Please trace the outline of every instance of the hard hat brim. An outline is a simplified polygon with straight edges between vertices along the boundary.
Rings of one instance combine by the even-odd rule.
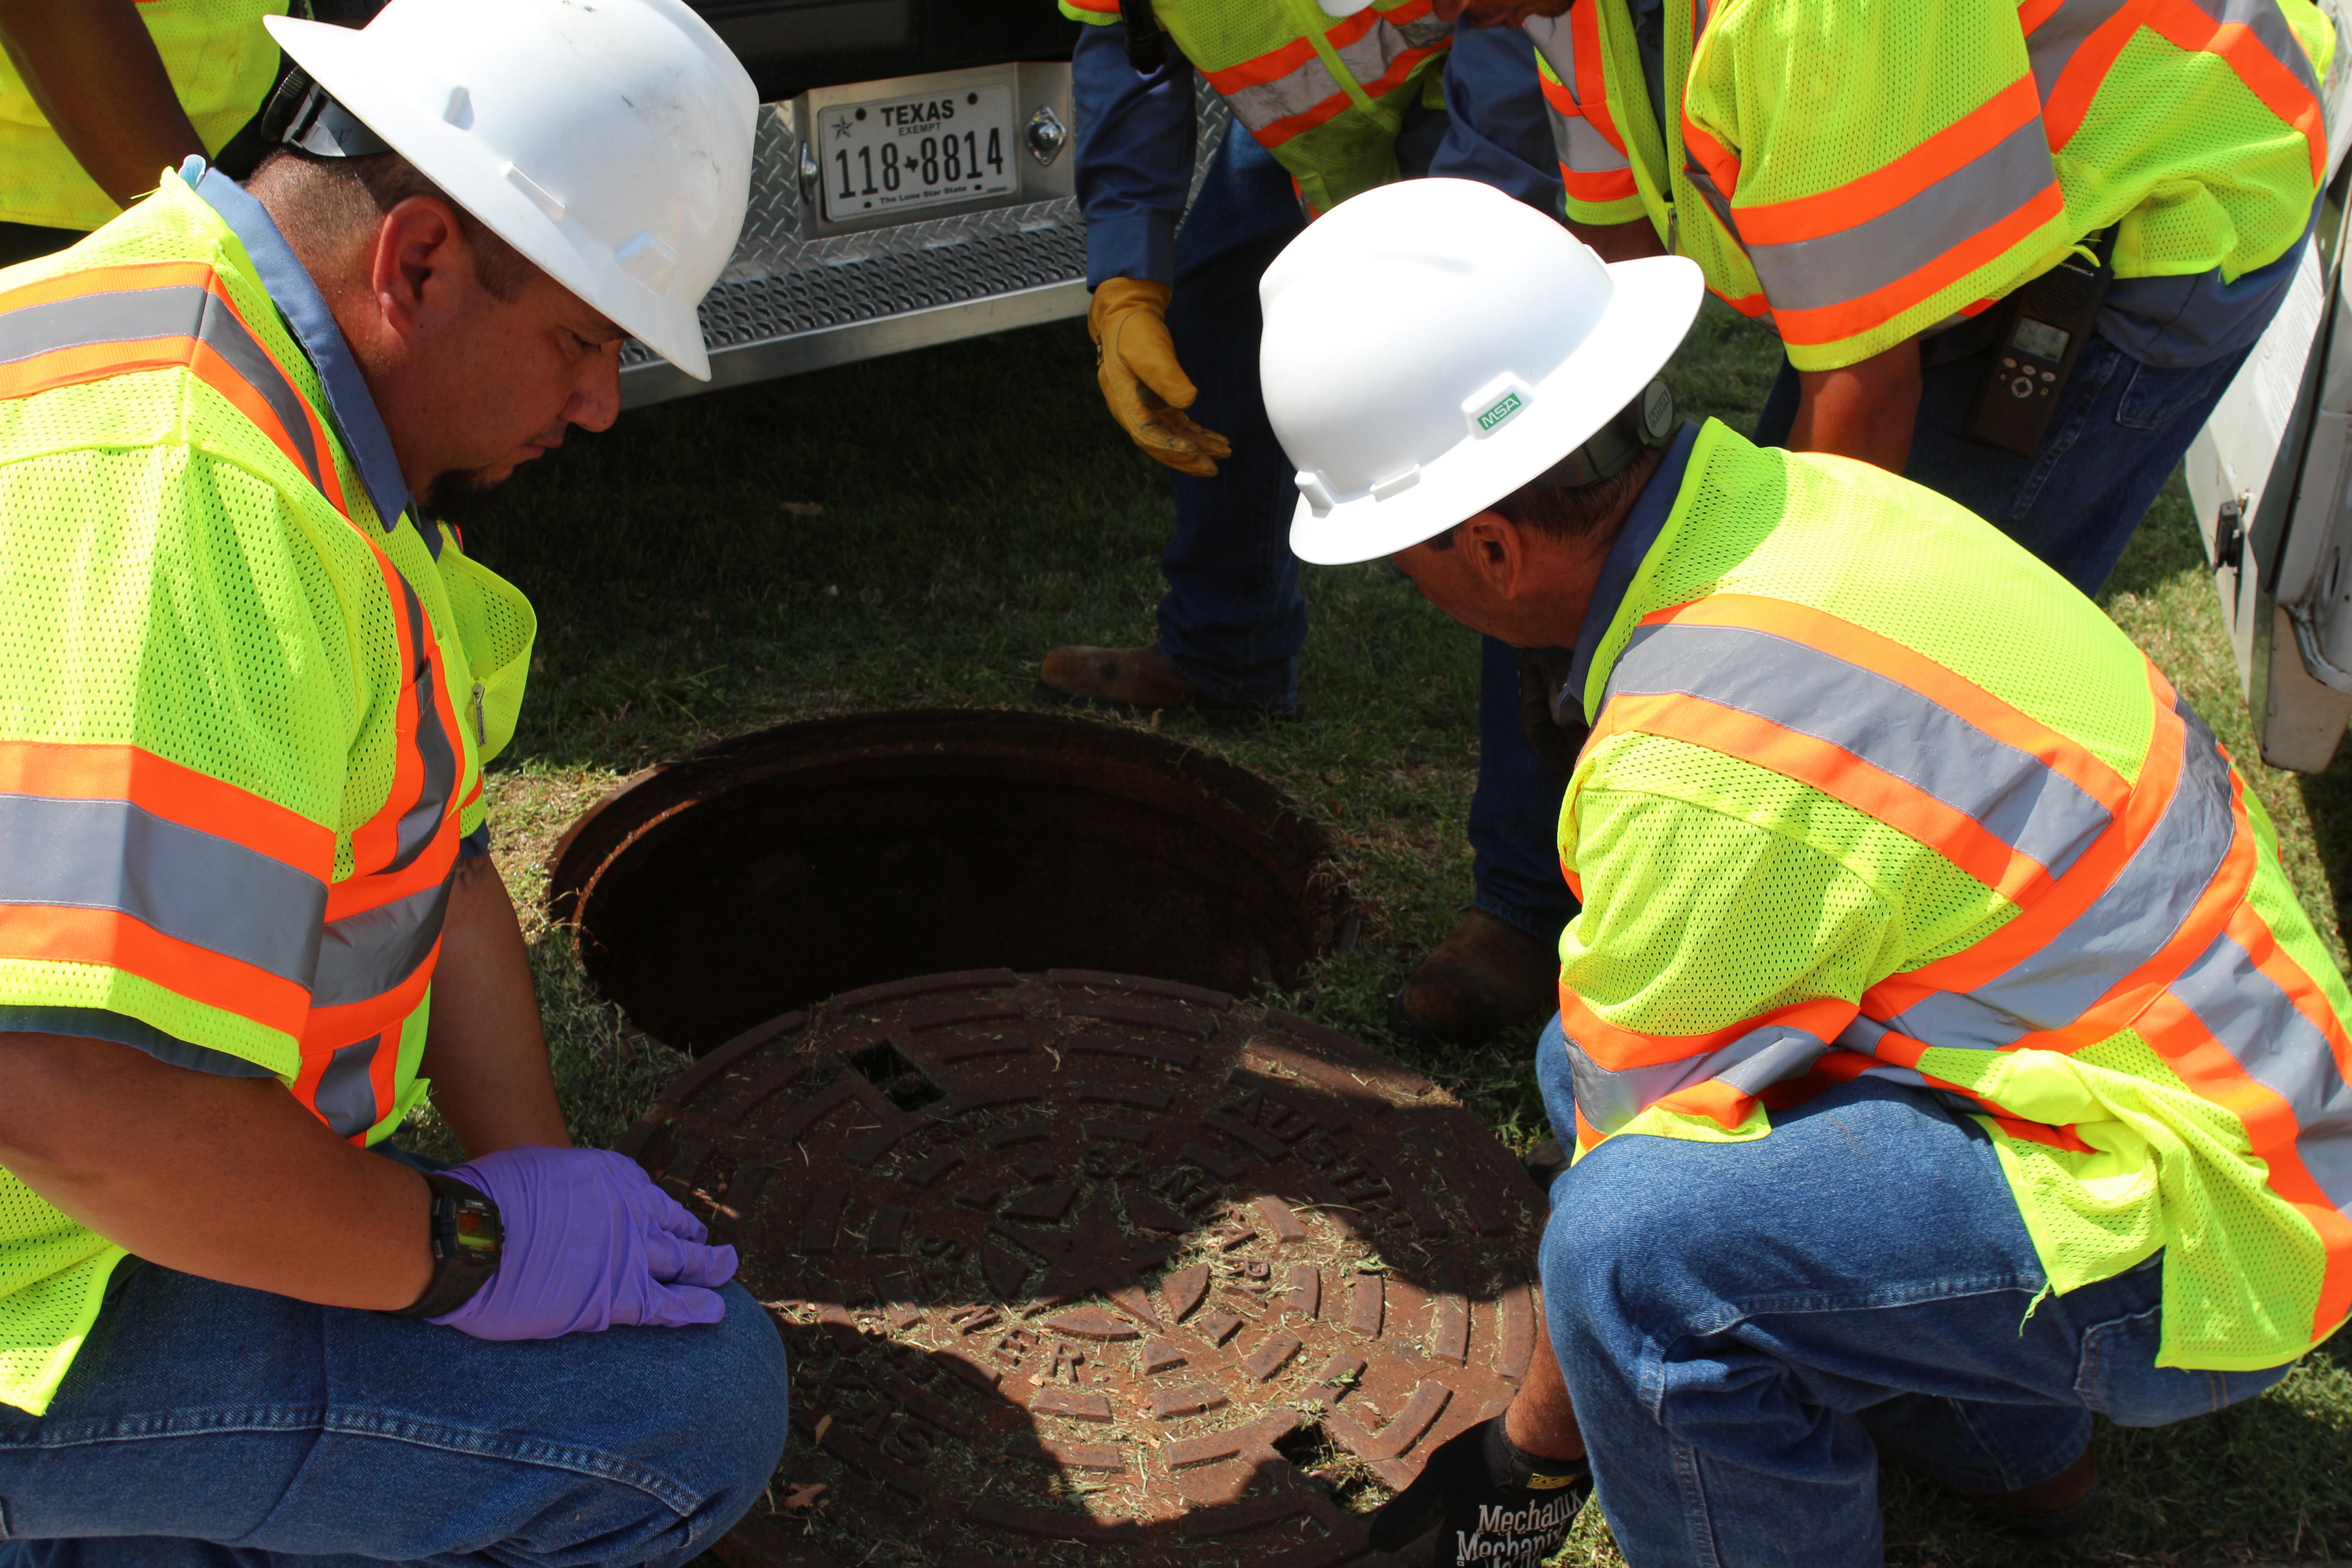
[[[608,256],[593,257],[515,184],[494,178],[479,156],[468,156],[466,130],[419,113],[390,74],[370,61],[364,30],[273,15],[264,23],[284,51],[346,110],[404,157],[461,207],[580,300],[691,377],[709,382],[711,374],[697,310],[700,300],[682,300],[657,295],[619,270]]]
[[[1608,268],[1613,289],[1606,310],[1579,349],[1534,387],[1524,411],[1485,437],[1468,437],[1420,468],[1412,482],[1381,498],[1368,493],[1319,510],[1302,495],[1289,535],[1293,552],[1308,563],[1339,565],[1377,559],[1437,536],[1542,474],[1591,437],[1637,395],[1671,357],[1695,318],[1704,294],[1703,273],[1685,257],[1658,257],[1612,264]]]

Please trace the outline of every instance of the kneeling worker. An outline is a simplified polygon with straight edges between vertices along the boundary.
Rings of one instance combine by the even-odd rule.
[[[2091,1417],[2153,1426],[2266,1389],[2352,1310],[2352,1003],[2280,868],[2273,828],[2203,722],[2094,604],[1986,522],[1932,492],[1852,458],[1759,448],[1717,423],[1676,428],[1656,374],[1697,309],[1699,269],[1675,257],[1606,265],[1558,226],[1476,184],[1427,180],[1369,192],[1311,226],[1265,275],[1264,379],[1271,423],[1301,471],[1293,547],[1317,563],[1391,556],[1433,603],[1470,626],[1523,647],[1577,650],[1556,710],[1591,727],[1563,804],[1559,853],[1583,909],[1563,935],[1559,1017],[1543,1035],[1537,1068],[1555,1125],[1578,1159],[1556,1184],[1540,1270],[1567,1404],[1532,1379],[1480,1464],[1432,1461],[1454,1518],[1436,1561],[1483,1561],[1544,1542],[1473,1539],[1479,1512],[1560,1531],[1562,1509],[1525,1508],[1528,1475],[1570,1486],[1586,1444],[1595,1492],[1630,1563],[1777,1561],[1798,1541],[1822,1568],[1879,1562],[1878,1462],[1898,1458],[2045,1536],[2086,1525],[2096,1499]],[[1412,300],[1411,340],[1341,330],[1397,300]]]
[[[286,144],[243,190],[192,157],[152,195],[68,252],[0,272],[0,1563],[152,1565],[368,1559],[674,1564],[694,1555],[760,1497],[785,1439],[785,1373],[779,1336],[698,1224],[618,1154],[567,1148],[512,905],[483,846],[480,765],[511,736],[533,632],[530,606],[439,523],[580,426],[611,423],[626,335],[707,376],[695,306],[730,254],[746,204],[757,94],[724,44],[679,0],[395,0],[362,32],[275,19],[271,28],[303,69],[274,107]],[[399,1125],[428,1078],[470,1161],[443,1173],[373,1152]]]

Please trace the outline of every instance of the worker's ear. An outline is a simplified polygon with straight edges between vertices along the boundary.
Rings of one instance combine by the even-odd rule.
[[[1476,513],[1456,527],[1456,548],[1465,552],[1463,565],[1495,599],[1507,599],[1516,596],[1525,584],[1529,542],[1525,527],[1496,512],[1488,510]]]
[[[447,291],[472,282],[471,250],[453,208],[445,199],[417,195],[404,199],[384,215],[377,231],[371,268],[371,286],[387,328],[403,339],[413,337],[433,310],[445,304]]]

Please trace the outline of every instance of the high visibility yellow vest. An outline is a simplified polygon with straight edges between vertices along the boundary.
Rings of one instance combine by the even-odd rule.
[[[1154,14],[1169,36],[1227,102],[1237,120],[1285,166],[1313,213],[1401,176],[1393,148],[1405,112],[1417,99],[1436,95],[1453,26],[1432,16],[1431,0],[1378,0],[1348,18],[1332,18],[1313,0],[1154,0]],[[1081,22],[1106,25],[1120,20],[1118,0],[1059,0],[1064,14]]]
[[[236,1058],[274,1074],[332,1131],[362,1146],[388,1136],[418,1096],[430,984],[458,840],[482,819],[480,765],[509,739],[535,628],[526,601],[441,535],[379,519],[332,423],[315,372],[280,321],[243,246],[174,173],[157,193],[68,252],[0,272],[0,1006],[16,1019],[105,1016],[108,1026]],[[39,1413],[73,1358],[120,1251],[0,1171],[0,1400]]]
[[[288,14],[288,0],[139,0],[138,10],[156,45],[177,97],[209,154],[218,150],[261,109],[278,66],[278,50],[260,23],[265,16]],[[89,177],[54,131],[11,62],[0,54],[0,220],[87,232],[110,221],[121,209]]]
[[[1834,0],[1793,8],[1745,0],[1664,0],[1665,126],[1652,110],[1626,0],[1578,0],[1566,17],[1530,22],[1573,220],[1598,225],[1649,219],[1670,248],[1700,263],[1711,289],[1746,315],[1770,318],[1800,370],[1836,369],[1982,308],[2049,268],[2081,237],[2116,224],[2118,277],[2195,276],[2220,268],[2226,281],[2281,257],[2303,234],[2325,170],[2326,138],[2318,90],[2336,47],[2331,26],[2308,0]]]
[[[2207,727],[2104,613],[2010,540],[1946,499],[1858,461],[1758,448],[1710,421],[1654,538],[1622,540],[1612,573],[1639,559],[1622,600],[1591,613],[1582,700],[1594,723],[1562,806],[1559,852],[1584,906],[1562,938],[1561,1019],[1575,1061],[1579,1152],[1611,1136],[1655,1135],[1736,1143],[1770,1135],[1770,1111],[1859,1076],[1943,1091],[1975,1112],[1993,1140],[2052,1285],[2063,1293],[2164,1252],[2163,1365],[2244,1370],[2284,1363],[2335,1330],[2352,1310],[2352,999],[2284,879],[2271,826]]]

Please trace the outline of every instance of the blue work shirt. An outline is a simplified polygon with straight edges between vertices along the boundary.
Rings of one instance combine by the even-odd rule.
[[[1174,235],[1188,197],[1195,163],[1194,72],[1170,39],[1163,66],[1147,75],[1136,71],[1127,58],[1124,24],[1084,26],[1073,57],[1073,93],[1080,131],[1076,166],[1076,195],[1087,228],[1087,287],[1118,276],[1170,285],[1173,278]],[[1530,41],[1520,29],[1457,26],[1444,71],[1443,133],[1425,168],[1407,168],[1407,173],[1471,179],[1490,184],[1558,219],[1565,200]]]

